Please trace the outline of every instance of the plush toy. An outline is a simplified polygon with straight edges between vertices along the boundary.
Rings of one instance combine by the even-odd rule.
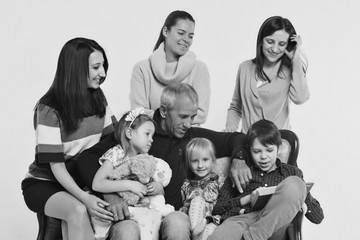
[[[111,178],[116,179],[126,179],[137,180],[144,184],[146,184],[152,181],[159,182],[163,185],[163,187],[167,186],[170,181],[172,175],[172,171],[167,163],[161,159],[152,156],[147,154],[139,154],[135,156],[130,158],[126,162],[115,168]],[[118,192],[118,194],[127,202],[129,206],[133,206],[148,207],[159,211],[162,216],[174,211],[174,207],[171,205],[165,203],[165,199],[163,195],[148,196],[141,198],[136,194],[129,191]]]

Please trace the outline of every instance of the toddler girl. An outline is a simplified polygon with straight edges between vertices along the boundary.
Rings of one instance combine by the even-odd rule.
[[[119,144],[110,149],[101,157],[99,161],[101,165],[94,178],[93,183],[93,190],[104,193],[120,192],[129,191],[136,194],[141,198],[148,196],[162,195],[164,187],[169,183],[172,173],[168,164],[161,159],[155,158],[156,162],[157,160],[155,173],[152,179],[159,179],[159,176],[163,176],[160,182],[151,182],[145,185],[136,180],[124,179],[113,180],[114,169],[122,167],[126,164],[130,164],[131,158],[139,154],[143,154],[148,152],[153,142],[152,138],[155,131],[155,124],[150,116],[146,115],[141,107],[124,114],[115,127],[115,137]],[[160,212],[146,207],[129,207],[131,218],[139,224],[141,235],[141,239],[146,240],[157,239],[162,217]],[[93,218],[92,222],[95,232],[96,239],[106,239],[111,223],[105,223]]]
[[[187,177],[181,189],[182,197],[184,205],[180,210],[188,214],[190,219],[192,235],[192,239],[206,239],[214,230],[216,226],[214,223],[207,224],[207,219],[213,221],[217,218],[210,215],[215,204],[216,203],[219,191],[224,181],[222,176],[215,173],[216,160],[214,147],[210,140],[203,138],[194,138],[187,144],[185,153],[187,173]]]

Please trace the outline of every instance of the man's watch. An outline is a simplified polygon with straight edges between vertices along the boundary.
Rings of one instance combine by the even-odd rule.
[[[239,150],[241,151],[236,152],[234,158],[246,161],[247,159],[247,155],[243,150]]]

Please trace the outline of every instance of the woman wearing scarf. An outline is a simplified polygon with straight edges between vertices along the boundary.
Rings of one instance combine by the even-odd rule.
[[[207,117],[210,99],[210,79],[208,70],[206,65],[197,59],[195,54],[189,50],[193,40],[195,24],[195,21],[191,15],[184,11],[173,11],[166,19],[164,25],[161,29],[159,38],[154,48],[154,52],[149,58],[138,63],[134,66],[132,74],[131,83],[130,98],[131,108],[142,107],[146,109],[148,114],[152,116],[155,110],[160,107],[160,98],[163,88],[172,84],[181,82],[190,84],[197,91],[199,98],[199,106],[197,115],[192,123],[198,126],[205,123]]]

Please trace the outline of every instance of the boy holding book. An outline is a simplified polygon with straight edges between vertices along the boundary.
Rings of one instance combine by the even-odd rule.
[[[242,194],[234,187],[229,176],[220,191],[218,200],[213,210],[212,214],[221,216],[221,223],[209,238],[209,240],[224,239],[268,239],[278,230],[291,222],[303,205],[304,201],[307,207],[307,211],[305,215],[311,222],[318,224],[322,221],[324,217],[322,208],[317,200],[307,193],[303,177],[302,171],[297,167],[283,163],[277,158],[279,148],[281,144],[281,138],[280,133],[276,126],[271,121],[265,120],[260,120],[252,125],[248,132],[248,146],[252,161],[249,165],[252,175],[252,179]],[[254,197],[255,189],[263,187],[270,187],[277,186],[273,195],[263,209],[255,209],[251,207],[251,202]]]

